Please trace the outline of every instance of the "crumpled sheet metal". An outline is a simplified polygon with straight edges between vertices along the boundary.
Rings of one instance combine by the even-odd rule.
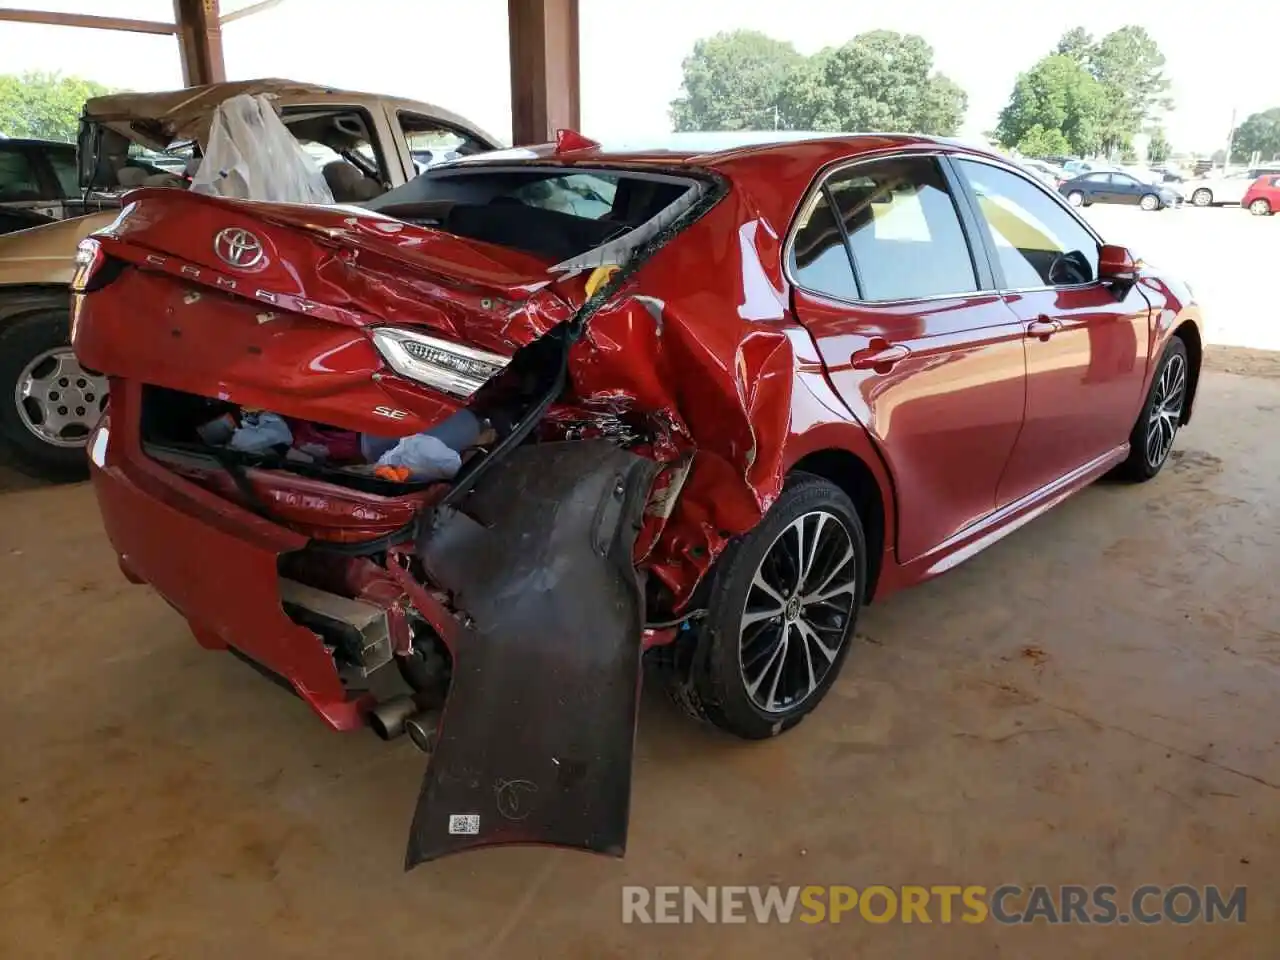
[[[639,542],[646,549],[644,567],[662,580],[681,606],[729,539],[752,529],[779,494],[784,478],[783,446],[790,429],[794,358],[790,340],[782,328],[769,322],[785,317],[785,282],[777,268],[777,232],[733,193],[646,263],[614,301],[595,315],[569,357],[573,404],[615,413],[621,408],[645,415],[657,434],[651,455],[666,464],[692,454],[692,464],[669,519],[651,511]]]

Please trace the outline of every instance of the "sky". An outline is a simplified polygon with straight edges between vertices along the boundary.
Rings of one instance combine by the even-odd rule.
[[[1144,26],[1164,50],[1175,108],[1164,124],[1175,149],[1208,153],[1224,144],[1235,107],[1239,118],[1280,104],[1280,69],[1248,42],[1250,26],[1266,6],[1261,0],[1131,0],[1122,4],[1016,3],[1003,0],[897,0],[883,5],[839,0],[640,0],[581,0],[582,132],[594,137],[631,139],[670,131],[669,103],[679,93],[682,61],[698,38],[733,29],[754,29],[790,42],[806,55],[874,28],[920,33],[935,49],[935,65],[969,92],[969,112],[960,135],[972,138],[993,127],[1018,75],[1051,49],[1064,31],[1079,24],[1097,36],[1132,22]],[[414,98],[447,106],[503,139],[511,136],[506,0],[284,0],[279,6],[226,25],[223,48],[229,79],[279,77]],[[182,86],[176,40],[166,37],[0,22],[0,71],[57,70],[125,89],[156,90]],[[172,0],[11,0],[14,6],[163,20],[172,19]],[[223,13],[248,5],[252,0],[223,0]]]

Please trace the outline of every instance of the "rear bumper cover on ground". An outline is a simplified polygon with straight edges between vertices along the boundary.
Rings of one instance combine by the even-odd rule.
[[[620,855],[625,848],[644,618],[643,595],[631,557],[657,464],[603,441],[542,444],[518,449],[478,487],[466,505],[467,513],[443,511],[419,538],[419,551],[431,580],[448,589],[464,616],[452,639],[454,671],[437,748],[424,781],[410,837],[406,866],[467,848],[505,843],[546,843]]]

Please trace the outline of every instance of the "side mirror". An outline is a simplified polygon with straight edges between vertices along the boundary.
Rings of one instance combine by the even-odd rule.
[[[1139,263],[1128,248],[1110,244],[1106,244],[1101,247],[1098,266],[1099,279],[1105,281],[1132,281],[1136,279]]]

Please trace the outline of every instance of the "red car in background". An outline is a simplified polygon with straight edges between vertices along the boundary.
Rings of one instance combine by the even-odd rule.
[[[1248,209],[1254,216],[1267,216],[1276,214],[1280,209],[1280,175],[1272,174],[1266,174],[1259,177],[1251,184],[1242,201],[1242,206]]]
[[[157,189],[134,192],[117,222],[82,246],[73,331],[79,360],[110,377],[110,408],[89,440],[91,471],[105,526],[126,577],[151,585],[187,619],[201,645],[234,651],[278,676],[337,729],[371,723],[388,737],[405,729],[433,751],[411,830],[407,864],[487,843],[547,842],[620,854],[624,847],[642,651],[688,711],[742,738],[770,738],[795,724],[824,697],[849,653],[860,606],[952,568],[1111,470],[1140,481],[1158,474],[1192,408],[1202,359],[1199,313],[1186,287],[1106,242],[1051,189],[1001,158],[936,139],[899,135],[844,136],[722,150],[615,153],[567,132],[557,144],[444,163],[360,210],[232,201]],[[435,460],[388,466],[386,450],[418,437]],[[251,445],[268,419],[282,440]]]

